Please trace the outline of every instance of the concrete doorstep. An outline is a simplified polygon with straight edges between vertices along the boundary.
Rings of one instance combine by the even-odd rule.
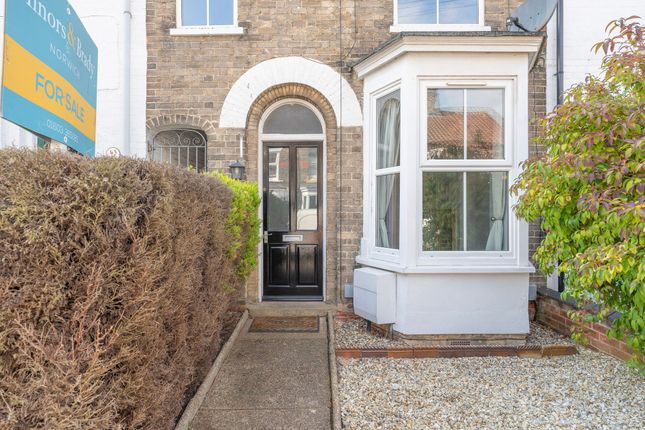
[[[189,405],[176,428],[177,430],[294,429],[332,429],[333,416],[339,416],[337,408],[332,408],[332,397],[338,398],[332,395],[331,366],[335,366],[335,353],[330,344],[328,317],[318,317],[318,331],[250,331],[254,319],[246,318],[240,323],[217,359],[208,376]]]

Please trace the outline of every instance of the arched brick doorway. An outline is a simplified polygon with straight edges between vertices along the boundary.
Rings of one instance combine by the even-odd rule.
[[[250,301],[259,301],[265,298],[280,299],[280,294],[274,294],[283,290],[284,299],[336,301],[334,270],[337,256],[334,251],[337,238],[336,231],[336,215],[337,202],[329,196],[336,196],[336,177],[333,173],[337,163],[335,142],[337,134],[337,127],[334,111],[328,100],[318,91],[305,85],[289,83],[272,87],[260,95],[253,104],[248,116],[246,132],[247,152],[246,159],[248,180],[257,180],[265,201],[271,191],[268,179],[268,147],[288,155],[288,150],[283,148],[291,147],[291,162],[297,162],[300,152],[307,151],[311,154],[317,140],[313,137],[308,141],[296,138],[291,143],[263,142],[262,126],[265,119],[278,106],[289,104],[299,104],[306,107],[316,114],[322,127],[319,140],[320,150],[318,154],[320,191],[316,198],[318,210],[320,214],[320,257],[318,269],[320,278],[320,294],[299,294],[295,292],[307,290],[307,274],[293,273],[289,283],[292,289],[270,288],[266,291],[271,274],[268,268],[280,263],[280,259],[271,261],[267,244],[263,244],[260,259],[260,266],[257,279],[250,284],[247,293]],[[298,240],[302,239],[305,248],[311,249],[314,245],[307,232],[295,228],[291,231],[278,233],[282,236],[290,236],[296,243],[282,243],[283,249],[288,248],[296,254],[287,256],[293,267],[298,267]],[[262,210],[263,225],[268,228],[267,204],[264,200]],[[302,200],[299,189],[292,191],[293,199]],[[292,277],[304,276],[305,281],[301,283]],[[296,221],[298,208],[290,209]],[[297,181],[298,173],[291,173],[291,179]],[[272,238],[278,234],[270,234]],[[277,283],[283,283],[283,279]]]

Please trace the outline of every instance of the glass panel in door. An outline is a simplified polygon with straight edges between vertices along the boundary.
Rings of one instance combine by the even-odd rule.
[[[314,147],[299,147],[297,150],[297,207],[296,212],[297,226],[296,230],[312,231],[318,229],[318,203],[319,199],[318,192],[318,148]]]
[[[288,232],[290,228],[290,172],[289,147],[272,147],[268,149],[268,157],[267,164],[268,170],[267,199],[267,218],[268,230],[273,231],[281,231]]]

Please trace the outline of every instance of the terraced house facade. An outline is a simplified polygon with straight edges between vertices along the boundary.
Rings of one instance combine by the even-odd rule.
[[[247,303],[322,301],[335,306],[345,305],[353,287],[356,309],[378,322],[391,323],[401,336],[491,336],[512,338],[528,332],[527,300],[529,283],[541,283],[528,259],[540,238],[539,229],[516,219],[509,187],[520,172],[520,163],[540,150],[529,142],[538,129],[532,122],[545,114],[544,36],[540,33],[508,32],[506,19],[521,2],[516,0],[375,0],[371,1],[269,0],[148,0],[147,5],[148,71],[147,82],[147,140],[149,157],[203,169],[226,169],[237,160],[245,165],[247,179],[258,182],[262,195],[263,243],[259,249],[261,266],[248,284],[244,298]]]

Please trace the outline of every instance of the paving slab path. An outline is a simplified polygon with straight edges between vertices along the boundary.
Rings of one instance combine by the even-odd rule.
[[[327,323],[325,318],[319,318],[318,332],[249,332],[253,320],[249,320],[237,339],[190,426],[191,430],[240,429],[250,430],[261,429],[301,429],[314,430],[331,428],[331,396],[329,367]]]

